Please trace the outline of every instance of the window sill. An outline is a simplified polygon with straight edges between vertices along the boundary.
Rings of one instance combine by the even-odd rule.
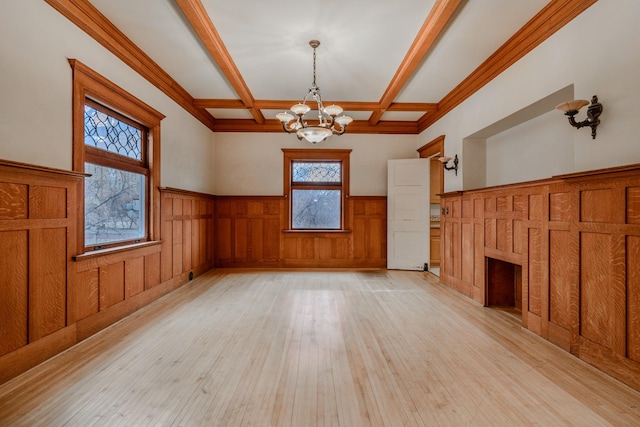
[[[156,246],[159,246],[163,243],[160,241],[148,241],[146,242],[138,243],[122,246],[98,250],[95,250],[74,256],[71,258],[75,261],[78,262],[100,257],[116,254],[124,252]]]
[[[306,230],[290,229],[286,229],[281,231],[285,234],[298,234],[321,235],[338,235],[349,234],[353,232],[350,230]]]

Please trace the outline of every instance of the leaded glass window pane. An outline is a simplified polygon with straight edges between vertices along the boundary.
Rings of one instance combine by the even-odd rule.
[[[84,141],[86,145],[95,147],[125,156],[132,159],[142,160],[142,130],[100,110],[92,107],[91,105],[85,104],[84,112],[85,136]]]
[[[146,175],[89,163],[85,163],[85,172],[92,176],[85,178],[85,246],[98,246],[103,244],[142,238],[146,235],[145,213],[146,199]]]
[[[294,188],[293,193],[292,211],[293,217],[292,225],[294,229],[340,229],[341,199],[341,190],[295,190]]]
[[[293,182],[334,182],[338,183],[342,181],[341,172],[341,162],[293,162]]]

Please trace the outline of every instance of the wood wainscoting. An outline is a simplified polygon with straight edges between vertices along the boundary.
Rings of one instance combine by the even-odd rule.
[[[487,259],[495,259],[521,266],[521,291],[522,323],[526,328],[631,386],[640,390],[640,164],[624,167],[558,176],[551,179],[523,184],[444,194],[442,198],[442,226],[443,237],[441,281],[487,306]]]
[[[216,200],[216,210],[215,233],[216,240],[215,267],[250,267],[341,268],[384,268],[386,264],[386,196],[349,196],[348,218],[345,219],[346,231],[326,232],[303,232],[287,230],[286,219],[287,199],[280,196],[218,196]]]
[[[78,242],[78,215],[82,215],[82,202],[78,196],[84,174],[0,160],[0,384],[62,351],[124,317],[188,281],[191,273],[197,276],[213,267],[213,224],[214,196],[171,189],[161,189],[162,241],[147,242],[129,247],[83,254]]]

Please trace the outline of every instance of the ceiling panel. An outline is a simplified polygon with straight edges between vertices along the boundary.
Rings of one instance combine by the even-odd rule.
[[[345,113],[362,122],[358,128],[370,133],[380,121],[407,121],[426,126],[446,112],[448,95],[475,70],[540,11],[545,11],[526,34],[537,31],[540,42],[552,32],[549,21],[565,23],[591,4],[580,0],[551,1],[547,0],[394,0],[343,1],[329,0],[292,5],[256,0],[72,0],[85,11],[89,1],[196,100],[180,95],[175,96],[163,76],[147,76],[151,81],[214,131],[217,127],[211,117],[227,119],[221,127],[224,131],[260,129],[265,119],[272,119],[279,110],[273,108],[281,103],[283,109],[304,98],[313,80],[313,50],[308,43],[313,38],[322,42],[317,51],[317,83],[324,99],[345,106]],[[92,14],[84,15],[65,5],[68,0],[48,0],[91,35],[96,25],[109,28]],[[523,53],[532,46],[527,38],[516,38],[520,43],[509,47]],[[117,55],[123,48],[108,37],[104,45]],[[419,126],[399,126],[399,132],[420,132]],[[253,114],[254,100],[269,108]],[[121,56],[135,70],[140,55],[134,54],[133,61]],[[466,96],[478,88],[464,86]],[[422,121],[426,110],[434,114]],[[273,121],[265,129],[273,132]],[[507,68],[509,59],[500,59]]]

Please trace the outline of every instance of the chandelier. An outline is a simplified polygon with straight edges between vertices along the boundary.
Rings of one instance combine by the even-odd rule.
[[[312,144],[316,144],[325,140],[332,135],[341,135],[345,132],[347,125],[353,121],[352,117],[340,114],[344,111],[340,106],[334,105],[324,107],[321,96],[320,90],[316,84],[316,50],[320,43],[318,40],[312,40],[308,43],[313,49],[313,82],[302,102],[294,105],[286,112],[279,113],[275,116],[282,124],[284,131],[288,133],[295,133],[299,140],[305,139]],[[311,124],[305,121],[305,115],[312,109],[306,102],[313,99],[317,104],[317,110],[318,114],[317,121]]]

